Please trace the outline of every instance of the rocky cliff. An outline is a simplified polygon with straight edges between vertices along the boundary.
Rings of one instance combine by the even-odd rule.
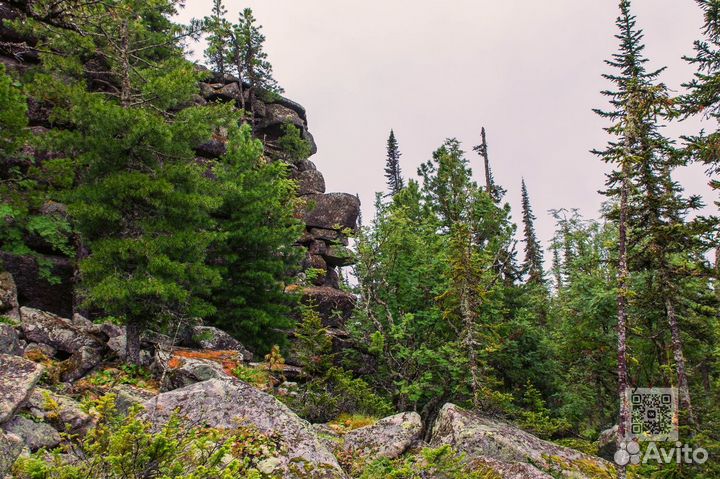
[[[323,175],[309,159],[290,161],[285,158],[278,144],[287,124],[299,129],[301,138],[307,142],[311,156],[316,153],[317,147],[308,127],[306,110],[296,102],[275,94],[259,94],[254,96],[252,123],[255,136],[264,142],[267,157],[274,161],[286,161],[290,164],[291,176],[297,182],[300,201],[295,215],[306,224],[305,232],[296,244],[305,249],[305,258],[302,263],[303,271],[313,271],[308,276],[312,284],[304,292],[305,299],[316,304],[328,326],[336,328],[342,325],[352,311],[353,297],[339,289],[339,268],[352,264],[352,256],[346,248],[348,242],[347,233],[355,230],[360,204],[356,196],[345,193],[327,193]],[[14,276],[20,301],[25,305],[68,317],[77,312],[73,294],[75,275],[74,261],[38,238],[26,238],[36,254],[30,255],[19,255],[0,250],[0,264]],[[23,71],[28,65],[38,62],[33,39],[21,37],[0,21],[0,61],[10,70]],[[206,70],[206,78],[199,86],[199,93],[193,100],[197,105],[211,102],[227,102],[235,104],[239,108],[242,102],[239,80],[229,75],[218,75]],[[29,103],[29,117],[33,135],[45,135],[51,126],[49,120],[50,110],[31,99]],[[220,133],[210,142],[199,147],[196,151],[199,163],[210,162],[225,153],[224,139]],[[20,18],[18,12],[0,3],[0,20]],[[52,204],[45,207],[47,214],[66,214],[62,205]],[[47,281],[40,272],[40,262],[60,281]],[[29,147],[24,152],[40,163],[44,160]]]

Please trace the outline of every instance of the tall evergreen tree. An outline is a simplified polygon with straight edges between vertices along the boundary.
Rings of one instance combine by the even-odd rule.
[[[525,258],[523,264],[523,271],[528,274],[528,282],[534,284],[539,284],[544,282],[543,254],[542,247],[537,238],[534,225],[535,217],[532,210],[528,193],[524,179],[521,184],[522,198],[522,212],[524,231],[525,253]]]
[[[231,24],[225,18],[227,11],[222,0],[213,0],[212,15],[206,18],[204,28],[207,33],[207,47],[205,51],[205,57],[212,69],[222,75],[226,73],[228,69],[227,61],[228,62],[231,32]]]
[[[618,226],[618,266],[617,270],[618,396],[620,405],[618,439],[618,444],[627,437],[629,421],[629,407],[626,391],[629,385],[627,342],[630,277],[628,262],[628,235],[631,224],[629,200],[632,193],[632,176],[639,159],[646,155],[644,142],[649,125],[643,108],[647,93],[660,71],[648,72],[644,66],[647,61],[641,54],[645,47],[642,43],[643,33],[636,28],[635,17],[630,13],[630,0],[620,0],[620,14],[616,22],[619,32],[616,37],[620,42],[620,49],[607,64],[617,70],[617,74],[602,75],[614,84],[615,90],[604,91],[614,109],[610,111],[594,110],[601,116],[612,121],[612,125],[605,130],[618,140],[611,140],[605,150],[593,152],[617,168],[608,175],[606,195],[617,202],[617,207],[612,216]],[[624,478],[626,474],[625,465],[618,468],[619,477]]]
[[[396,195],[404,186],[404,181],[402,177],[400,165],[400,159],[401,155],[395,135],[392,128],[387,143],[387,156],[385,170],[385,174],[390,195]]]
[[[246,7],[240,14],[238,21],[232,28],[230,34],[229,57],[233,67],[233,71],[240,79],[241,97],[241,105],[244,110],[246,105],[250,106],[251,119],[254,117],[254,100],[259,90],[275,93],[283,93],[282,89],[274,78],[272,66],[267,59],[267,54],[264,49],[265,37],[261,31],[262,27],[258,25],[251,9]],[[245,84],[247,84],[247,100],[244,92]]]

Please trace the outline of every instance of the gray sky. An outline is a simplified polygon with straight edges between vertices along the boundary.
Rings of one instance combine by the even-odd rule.
[[[548,241],[554,228],[548,209],[578,207],[586,217],[596,217],[602,198],[596,191],[603,187],[605,166],[588,150],[605,145],[604,122],[590,110],[607,104],[599,92],[609,85],[600,75],[610,69],[603,63],[617,48],[614,37],[617,0],[302,0],[226,0],[231,21],[243,7],[252,7],[267,36],[266,48],[278,79],[288,95],[308,109],[309,125],[320,150],[312,159],[324,174],[329,191],[360,193],[365,218],[371,217],[375,191],[384,190],[385,141],[393,127],[401,147],[403,175],[415,178],[416,170],[447,137],[458,137],[468,154],[476,177],[481,179],[481,165],[471,146],[478,144],[480,128],[486,126],[491,160],[496,181],[507,189],[515,220],[520,220],[520,179],[525,176],[541,240]],[[700,36],[701,13],[693,0],[634,0],[633,5],[640,27],[645,30],[650,67],[669,66],[661,80],[677,91],[694,71],[680,56],[692,53],[692,42]],[[676,175],[689,192],[705,194],[707,204],[712,201],[702,169],[694,166]],[[182,18],[201,17],[209,13],[211,0],[190,0]],[[698,121],[668,127],[668,134],[697,131]]]

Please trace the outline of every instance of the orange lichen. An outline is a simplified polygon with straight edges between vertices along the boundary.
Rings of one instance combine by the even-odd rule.
[[[232,371],[236,369],[240,365],[241,361],[238,351],[228,350],[221,350],[217,351],[209,350],[193,350],[179,348],[173,351],[173,356],[168,363],[168,367],[173,369],[182,366],[182,358],[209,360],[220,364],[228,375],[232,375]]]

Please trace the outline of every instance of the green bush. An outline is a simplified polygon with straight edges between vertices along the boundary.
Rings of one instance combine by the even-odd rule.
[[[391,403],[387,400],[377,395],[367,383],[361,379],[354,379],[350,373],[340,368],[331,367],[323,377],[314,379],[304,385],[297,396],[282,398],[298,414],[311,422],[320,423],[328,422],[338,417],[342,414],[360,414],[368,416],[383,417],[394,413]]]
[[[13,467],[13,474],[16,479],[107,479],[173,478],[194,479],[266,479],[270,477],[261,473],[257,467],[260,462],[275,455],[279,450],[276,441],[252,429],[242,427],[231,430],[225,430],[191,427],[176,416],[158,430],[153,430],[151,424],[140,417],[141,408],[137,407],[131,409],[126,416],[122,417],[116,413],[114,395],[106,395],[97,402],[98,424],[82,439],[67,435],[68,444],[50,453],[42,450],[18,460]]]
[[[291,161],[298,161],[306,159],[311,155],[311,147],[309,143],[302,138],[301,131],[298,127],[290,123],[285,123],[282,128],[284,134],[278,141],[278,146],[285,154],[287,159]]]

